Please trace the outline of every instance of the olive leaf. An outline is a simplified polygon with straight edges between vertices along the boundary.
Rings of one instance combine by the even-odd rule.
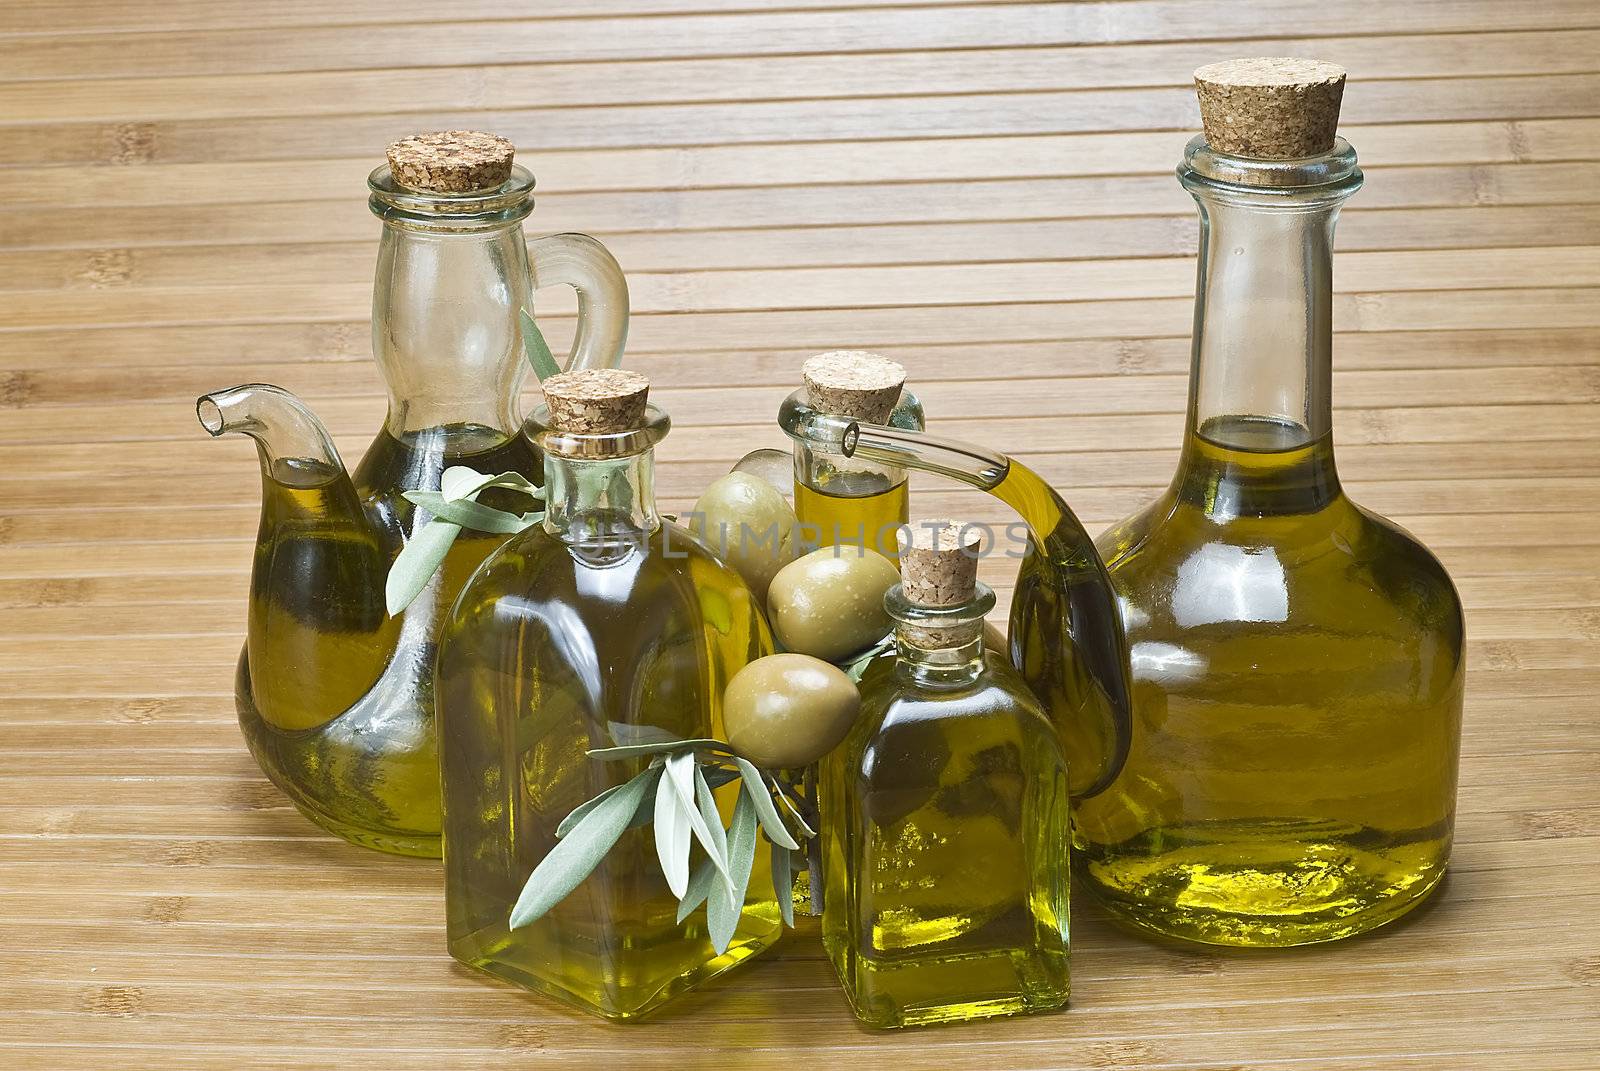
[[[799,809],[789,798],[779,782],[774,777],[771,782],[773,792],[783,804],[793,817],[800,828],[802,836],[809,839],[816,837],[816,833],[806,821]]]
[[[751,797],[766,836],[775,844],[787,849],[798,849],[799,845],[788,831],[776,809],[759,770],[752,763],[740,756],[735,756],[734,761],[743,780],[745,790]]]
[[[544,492],[519,473],[512,472],[485,475],[465,466],[451,466],[441,476],[441,491],[404,491],[404,498],[435,515],[426,522],[416,526],[390,568],[385,585],[386,608],[391,617],[405,610],[431,581],[464,526],[503,535],[519,532],[542,520],[542,513],[512,514],[479,504],[474,497],[490,486],[511,488],[540,499]]]
[[[708,933],[714,948],[719,955],[726,951],[736,931],[742,913],[755,856],[758,820],[751,794],[741,786],[727,835],[729,864],[732,879],[730,883],[713,883],[707,902]]]
[[[674,896],[681,899],[688,893],[691,828],[686,807],[673,788],[671,777],[662,777],[657,786],[654,805],[654,831],[658,858],[669,888]]]
[[[535,321],[527,309],[518,311],[525,357],[541,382],[561,370]]]
[[[397,615],[410,605],[432,579],[462,528],[459,524],[437,519],[431,519],[415,529],[390,567],[385,586],[386,607],[391,617]]]
[[[466,466],[450,466],[441,475],[441,492],[445,498],[453,501],[475,497],[479,492],[491,488],[507,488],[540,500],[545,499],[545,491],[522,474],[514,471],[508,471],[495,474],[484,474]]]
[[[685,818],[695,837],[726,882],[731,882],[728,869],[726,835],[713,799],[709,815],[702,804],[697,810],[697,793],[703,788],[705,798],[710,798],[710,790],[700,772],[692,752],[681,752],[668,758],[664,766],[666,779],[671,782],[673,791],[678,794]]]
[[[623,785],[619,791],[608,795],[579,820],[534,869],[510,913],[510,928],[514,930],[535,922],[569,894],[590,875],[628,827],[640,803],[663,775],[661,767],[652,766]]]
[[[668,731],[655,725],[607,721],[607,732],[618,745],[676,743],[683,739]]]
[[[525,530],[543,519],[543,511],[521,514],[514,514],[487,506],[470,499],[449,499],[442,492],[415,490],[402,492],[402,497],[432,513],[435,518],[453,523],[460,527],[498,534],[514,534]]]
[[[770,853],[770,863],[773,886],[783,922],[790,928],[794,928],[793,905],[793,892],[794,880],[791,851],[787,848],[773,843]]]
[[[715,798],[700,766],[692,761],[691,755],[691,763],[695,798],[704,827],[715,845],[701,841],[707,853],[718,866],[727,886],[731,888],[735,879],[728,862],[728,839]],[[700,827],[696,826],[697,835]]]
[[[684,895],[680,899],[676,920],[680,924],[701,905],[706,902],[717,875],[717,871],[708,858],[698,864],[691,877]]]
[[[687,752],[697,748],[731,753],[731,748],[724,742],[709,738],[696,738],[631,744],[610,748],[592,749],[587,752],[588,757],[602,761],[611,761],[634,758],[646,755],[671,754]]]

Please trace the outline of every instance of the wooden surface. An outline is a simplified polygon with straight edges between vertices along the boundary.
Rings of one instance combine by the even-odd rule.
[[[1600,3],[1461,0],[1374,5],[1311,0],[965,4],[932,0],[429,0],[161,0],[7,0],[0,8],[0,1065],[32,1068],[475,1067],[998,1068],[1572,1068],[1600,1067],[1600,148]],[[443,951],[439,867],[369,854],[319,834],[269,787],[244,751],[230,700],[259,486],[248,444],[208,441],[191,415],[196,393],[247,379],[280,382],[312,401],[352,459],[378,429],[383,409],[366,323],[377,231],[362,185],[387,140],[423,129],[474,125],[512,135],[541,184],[531,232],[586,229],[609,243],[630,274],[636,316],[629,362],[651,374],[679,429],[662,448],[664,499],[678,507],[748,447],[782,444],[771,417],[806,353],[841,345],[876,347],[903,360],[941,429],[1020,454],[1056,482],[1095,529],[1148,500],[1172,471],[1185,392],[1196,225],[1171,170],[1198,121],[1187,75],[1201,61],[1262,53],[1309,53],[1350,67],[1344,126],[1369,174],[1339,229],[1336,405],[1343,473],[1358,499],[1406,524],[1444,557],[1468,603],[1471,662],[1456,861],[1435,905],[1383,935],[1326,948],[1256,955],[1163,947],[1114,931],[1086,901],[1074,909],[1072,1010],[1057,1016],[887,1037],[853,1027],[811,931],[654,1026],[609,1028],[456,968]],[[1000,518],[978,495],[928,489],[917,509]]]

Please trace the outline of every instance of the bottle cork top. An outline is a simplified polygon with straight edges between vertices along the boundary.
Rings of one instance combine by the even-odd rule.
[[[865,351],[837,350],[814,355],[802,365],[802,376],[812,405],[823,412],[855,420],[881,424],[889,419],[898,401],[906,378],[904,366],[879,355]]]
[[[1261,159],[1297,159],[1326,154],[1333,149],[1346,73],[1342,67],[1322,61],[1282,57],[1264,57],[1230,60],[1202,66],[1194,72],[1206,142],[1216,152]]]
[[[631,431],[643,425],[649,386],[647,377],[634,371],[605,368],[580,370],[556,374],[544,380],[542,386],[550,417],[549,426],[552,430],[573,433],[610,433]]]
[[[477,131],[442,131],[414,135],[389,145],[386,152],[394,181],[405,188],[421,192],[451,194],[464,194],[496,189],[509,179],[515,151],[511,141],[494,134]]]
[[[977,527],[942,518],[926,520],[898,532],[902,591],[908,601],[915,605],[934,608],[960,605],[972,600],[976,592],[977,569],[982,533]]]

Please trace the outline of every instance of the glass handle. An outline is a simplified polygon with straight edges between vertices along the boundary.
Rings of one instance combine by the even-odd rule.
[[[617,262],[603,244],[586,234],[568,233],[537,238],[528,243],[529,262],[534,290],[558,284],[572,286],[578,297],[578,325],[565,371],[621,366],[629,325],[629,298],[626,280]]]

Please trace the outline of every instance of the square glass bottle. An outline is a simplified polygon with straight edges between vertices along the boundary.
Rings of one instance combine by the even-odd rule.
[[[897,659],[877,662],[861,681],[862,714],[847,740],[821,763],[821,806],[825,878],[824,944],[856,1016],[867,1025],[886,1028],[968,1020],[1058,1008],[1068,1000],[1069,839],[1066,764],[1054,725],[1008,660],[982,646],[983,617],[994,605],[994,593],[976,581],[976,530],[935,520],[900,541],[902,583],[889,590],[884,604],[896,622]]]

